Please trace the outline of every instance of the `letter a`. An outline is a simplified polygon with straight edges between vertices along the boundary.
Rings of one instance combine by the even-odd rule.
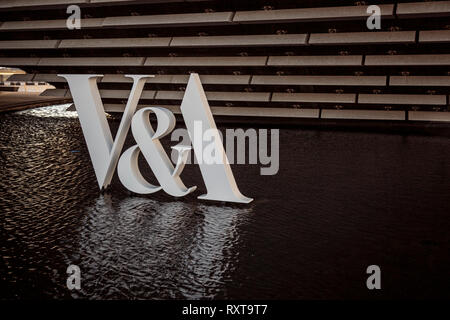
[[[210,130],[214,132],[213,142],[214,154],[220,156],[222,163],[207,163],[204,161],[199,161],[200,170],[207,189],[207,194],[198,197],[199,199],[245,203],[250,203],[253,199],[246,197],[242,195],[237,185],[232,171],[230,166],[221,140],[205,94],[201,83],[198,74],[192,73],[190,77],[184,97],[180,108],[193,145],[194,152],[198,160],[202,159],[204,148],[212,143],[209,141],[204,141],[203,137],[206,130]],[[202,122],[201,130],[196,130],[195,122]]]

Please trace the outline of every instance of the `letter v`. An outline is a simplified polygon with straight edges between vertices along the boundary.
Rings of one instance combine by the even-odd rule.
[[[75,75],[65,74],[61,74],[57,76],[63,77],[67,80],[71,93],[79,118],[88,149],[100,189],[104,189],[110,184],[125,140],[130,127],[131,121],[136,109],[144,87],[146,80],[155,76],[147,75],[127,75],[125,76],[133,79],[133,86],[114,141],[107,121],[97,84],[97,78],[103,77],[103,75],[91,75],[79,74]]]

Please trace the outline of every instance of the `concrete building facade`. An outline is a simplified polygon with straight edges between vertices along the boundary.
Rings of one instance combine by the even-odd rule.
[[[167,106],[176,112],[182,98],[190,72],[199,73],[214,115],[251,120],[266,119],[277,122],[287,118],[309,120],[327,119],[405,121],[450,121],[449,103],[450,69],[450,1],[418,1],[412,2],[396,0],[371,1],[291,0],[222,1],[214,0],[41,0],[5,0],[0,3],[0,66],[21,68],[28,73],[15,75],[9,81],[48,82],[56,88],[46,90],[42,95],[70,99],[70,92],[64,78],[58,77],[58,73],[84,73],[105,75],[98,83],[106,112],[122,112],[130,89],[130,81],[124,74],[156,74],[148,82],[139,104]],[[68,25],[73,17],[68,9],[71,4],[80,9],[80,29],[71,29]]]

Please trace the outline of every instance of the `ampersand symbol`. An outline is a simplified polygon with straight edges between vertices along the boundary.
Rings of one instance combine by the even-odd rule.
[[[179,177],[184,167],[191,148],[190,146],[176,146],[172,148],[178,151],[178,160],[175,169],[159,140],[168,134],[174,129],[176,122],[174,114],[168,109],[157,107],[148,107],[140,110],[133,116],[131,127],[133,136],[137,144],[125,151],[119,159],[118,168],[118,176],[123,185],[131,191],[140,194],[150,194],[162,190],[173,196],[178,197],[184,196],[196,190],[196,186],[187,188]],[[138,156],[141,151],[161,186],[153,185],[146,181],[139,170],[138,165]],[[157,120],[157,128],[155,133],[148,117],[151,112],[155,113]]]

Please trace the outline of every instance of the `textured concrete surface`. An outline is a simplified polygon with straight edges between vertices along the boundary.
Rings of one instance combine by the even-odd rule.
[[[44,106],[61,103],[68,102],[69,100],[62,98],[49,97],[45,96],[41,96],[37,93],[30,93],[8,92],[0,92],[0,112],[13,111],[23,110],[35,107]]]

